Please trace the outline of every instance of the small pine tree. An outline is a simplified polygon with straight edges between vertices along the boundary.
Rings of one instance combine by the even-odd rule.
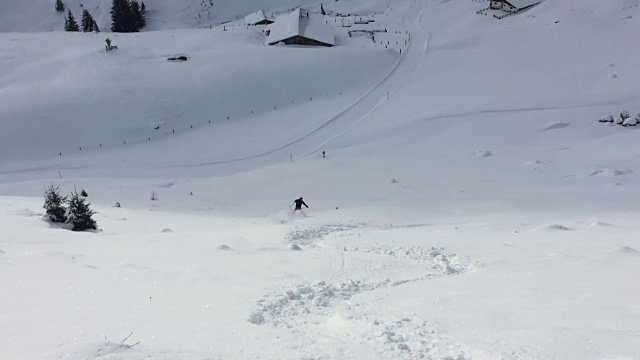
[[[63,12],[65,11],[65,7],[64,3],[60,0],[56,0],[55,5],[55,10],[58,12]]]
[[[73,225],[72,231],[97,230],[97,222],[91,217],[96,213],[90,209],[90,203],[86,203],[85,197],[80,196],[77,192],[71,193],[71,198],[69,202],[68,216],[67,222]]]
[[[84,9],[82,15],[81,23],[81,27],[83,32],[92,32],[93,30],[93,25],[95,21],[92,16],[87,9]]]
[[[44,204],[43,208],[46,209],[46,215],[50,221],[55,222],[63,222],[67,221],[66,213],[66,209],[64,206],[67,200],[67,197],[62,197],[59,192],[59,186],[52,185],[45,189],[44,198]]]
[[[321,5],[321,13],[322,15],[326,15],[326,13],[325,8],[324,10],[322,3]]]
[[[65,20],[65,31],[76,32],[80,31],[79,25],[78,24],[75,18],[71,12],[71,10],[68,10],[68,14],[66,19]]]

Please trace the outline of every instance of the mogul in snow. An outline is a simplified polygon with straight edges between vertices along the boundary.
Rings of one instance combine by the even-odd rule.
[[[299,198],[295,200],[294,199],[295,209],[294,211],[302,210],[302,208],[303,204],[306,208],[309,208],[309,206],[304,202],[303,197],[301,197]]]

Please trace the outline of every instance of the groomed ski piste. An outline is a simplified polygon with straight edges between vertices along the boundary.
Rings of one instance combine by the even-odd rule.
[[[245,27],[243,16],[259,9],[280,14],[298,6],[319,13],[320,1],[147,1],[148,27],[138,34],[110,34],[108,4],[92,0],[65,2],[79,21],[82,7],[91,10],[104,33],[63,33],[64,14],[55,13],[52,1],[0,0],[0,311],[0,359],[271,359],[640,360],[640,229],[639,128],[597,122],[602,116],[640,113],[639,0],[547,0],[523,12],[500,19],[476,13],[490,2],[467,0],[341,0],[322,4],[335,31],[336,47],[267,46],[261,27]],[[42,194],[53,183],[65,194],[85,188],[100,230],[75,233],[45,221]],[[345,27],[339,13],[371,18],[376,22]],[[288,206],[301,195],[310,208],[296,213]],[[119,50],[104,51],[104,38],[110,37]],[[179,54],[189,58],[183,62],[166,61]]]

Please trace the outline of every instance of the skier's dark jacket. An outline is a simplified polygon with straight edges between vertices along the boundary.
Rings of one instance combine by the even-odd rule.
[[[295,206],[295,210],[301,210],[302,206],[303,205],[308,208],[309,208],[307,204],[303,201],[303,198],[299,198],[299,199],[294,200]]]

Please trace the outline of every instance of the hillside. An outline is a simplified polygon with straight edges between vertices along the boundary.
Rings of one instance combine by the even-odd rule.
[[[298,6],[302,6],[311,10],[318,10],[322,1],[318,0],[260,0],[244,1],[222,0],[190,0],[178,1],[156,0],[146,0],[148,26],[143,31],[198,28],[206,28],[231,21],[241,19],[246,15],[261,9],[273,12],[284,12]],[[45,0],[22,1],[18,0],[0,0],[3,11],[0,15],[0,32],[40,32],[63,31],[65,13],[56,13],[54,6],[55,1]],[[108,31],[111,24],[110,11],[111,1],[97,0],[65,0],[64,4],[79,19],[83,9],[88,9],[98,23],[101,31]],[[327,10],[354,14],[358,13],[364,14],[385,12],[388,4],[400,3],[398,0],[389,1],[385,0],[341,0],[336,2],[332,1],[324,4]]]
[[[335,31],[337,47],[267,46],[261,30],[233,20],[259,7],[279,12],[300,4],[317,11],[320,1],[213,2],[211,16],[198,3],[147,1],[154,12],[149,28],[138,34],[71,34],[58,31],[56,13],[42,11],[28,27],[19,13],[40,11],[42,4],[10,1],[14,15],[0,14],[0,239],[1,321],[0,358],[15,359],[516,359],[635,360],[640,352],[640,292],[630,276],[640,270],[640,243],[637,239],[640,159],[636,150],[639,128],[597,122],[603,115],[640,114],[640,52],[632,46],[640,29],[640,0],[548,0],[524,12],[500,19],[476,13],[489,2],[465,0],[341,0],[322,5],[329,11],[375,15],[375,23],[341,28],[342,17],[325,16]],[[101,231],[74,233],[42,220],[42,188],[57,183],[65,193],[86,188]],[[301,195],[311,208],[295,213],[289,205]],[[108,35],[120,49],[106,53],[102,42]],[[377,30],[374,40],[349,30]],[[173,54],[186,54],[187,62],[166,61]],[[105,8],[97,17],[108,22]]]

